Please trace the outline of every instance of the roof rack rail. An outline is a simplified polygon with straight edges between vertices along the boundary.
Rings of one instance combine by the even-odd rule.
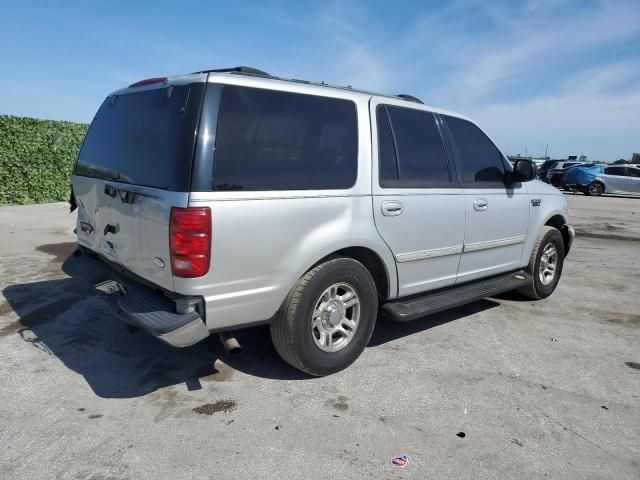
[[[204,70],[192,73],[200,74],[205,73],[236,73],[240,74],[258,76],[271,78],[271,75],[261,70],[252,67],[242,66],[238,66],[236,67]]]
[[[425,103],[418,98],[414,96],[407,94],[398,94],[396,96],[405,100],[406,100],[422,104]]]

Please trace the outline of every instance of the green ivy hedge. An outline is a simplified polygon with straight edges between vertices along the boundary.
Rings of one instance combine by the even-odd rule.
[[[89,125],[63,121],[44,120],[22,117],[0,115],[0,204],[19,204],[61,201],[69,199],[70,174],[80,145]]]

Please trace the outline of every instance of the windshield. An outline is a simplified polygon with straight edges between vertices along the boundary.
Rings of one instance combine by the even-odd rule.
[[[101,178],[145,186],[167,189],[172,185],[177,169],[189,169],[193,151],[193,128],[189,139],[189,120],[190,86],[169,86],[166,88],[154,89],[107,98],[99,109],[82,145],[74,173],[78,175]]]

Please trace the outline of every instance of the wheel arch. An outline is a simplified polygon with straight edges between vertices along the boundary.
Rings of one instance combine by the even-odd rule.
[[[563,240],[564,252],[565,256],[567,255],[571,246],[572,240],[571,235],[569,231],[566,227],[567,223],[566,218],[561,214],[556,214],[548,218],[544,224],[544,226],[550,226],[559,230],[562,236]]]
[[[359,262],[371,273],[377,290],[378,297],[381,301],[390,298],[391,292],[394,287],[395,272],[391,273],[385,262],[379,254],[371,248],[363,246],[350,246],[338,249],[324,256],[311,265],[304,271],[307,271],[317,265],[337,256],[340,257],[350,258]]]

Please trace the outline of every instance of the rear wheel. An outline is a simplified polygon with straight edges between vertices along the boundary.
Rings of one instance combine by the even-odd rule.
[[[603,194],[605,189],[603,184],[600,182],[594,181],[589,184],[587,188],[587,194],[591,196],[599,196]]]
[[[327,375],[344,369],[356,360],[368,343],[372,334],[377,314],[378,301],[375,283],[370,273],[361,263],[349,258],[335,258],[322,263],[309,271],[301,278],[290,292],[271,325],[271,334],[274,345],[281,357],[292,366],[310,374],[318,376]]]
[[[560,279],[563,267],[564,257],[564,244],[560,231],[553,227],[545,226],[542,229],[534,245],[528,266],[526,270],[531,276],[530,284],[517,290],[522,294],[533,299],[542,299],[551,295],[555,289]]]

